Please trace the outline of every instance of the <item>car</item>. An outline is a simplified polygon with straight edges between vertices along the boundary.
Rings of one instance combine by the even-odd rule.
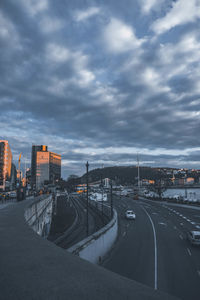
[[[16,192],[11,192],[10,194],[10,198],[16,198]]]
[[[188,239],[192,245],[196,245],[200,246],[200,231],[189,231],[188,234]]]
[[[127,219],[131,219],[135,220],[136,218],[136,214],[131,210],[127,210],[125,213],[125,218]]]

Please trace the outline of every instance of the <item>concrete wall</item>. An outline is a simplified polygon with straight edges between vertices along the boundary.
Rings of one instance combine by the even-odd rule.
[[[117,213],[114,209],[114,212],[112,220],[105,226],[100,230],[68,249],[68,251],[79,256],[80,257],[93,263],[97,263],[101,261],[103,257],[111,248],[117,236],[118,230],[118,226]]]
[[[38,234],[46,238],[49,232],[51,223],[53,202],[52,195],[47,195],[39,197],[39,199],[32,203],[25,211],[25,219],[26,221],[32,228]]]

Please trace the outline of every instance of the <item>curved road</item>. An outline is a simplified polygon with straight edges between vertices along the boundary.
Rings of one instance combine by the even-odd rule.
[[[189,230],[198,230],[200,223],[200,208],[198,209],[176,205],[163,203],[159,203],[142,199],[136,201],[129,198],[124,198],[114,197],[115,207],[117,209],[119,217],[119,237],[114,248],[103,263],[104,267],[122,275],[140,282],[159,290],[178,297],[185,300],[196,300],[200,299],[200,247],[194,247],[186,240],[186,232]],[[125,209],[133,209],[136,213],[136,220],[125,220],[124,215]]]

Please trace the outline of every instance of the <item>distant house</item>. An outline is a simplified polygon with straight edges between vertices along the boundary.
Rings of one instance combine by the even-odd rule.
[[[185,179],[185,183],[186,185],[189,184],[187,185],[194,184],[194,180],[195,181],[193,177],[188,177],[186,178]]]

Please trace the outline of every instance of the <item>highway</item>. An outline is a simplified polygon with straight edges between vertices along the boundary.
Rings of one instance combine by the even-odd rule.
[[[112,271],[142,283],[159,290],[178,297],[184,300],[200,300],[200,247],[192,246],[186,238],[186,234],[188,230],[198,230],[200,223],[200,208],[197,209],[170,204],[154,202],[142,199],[136,200],[127,197],[121,198],[115,196],[114,201],[119,217],[119,237],[115,245],[104,261],[103,266]],[[124,215],[126,209],[133,209],[136,213],[136,220],[125,220]]]

